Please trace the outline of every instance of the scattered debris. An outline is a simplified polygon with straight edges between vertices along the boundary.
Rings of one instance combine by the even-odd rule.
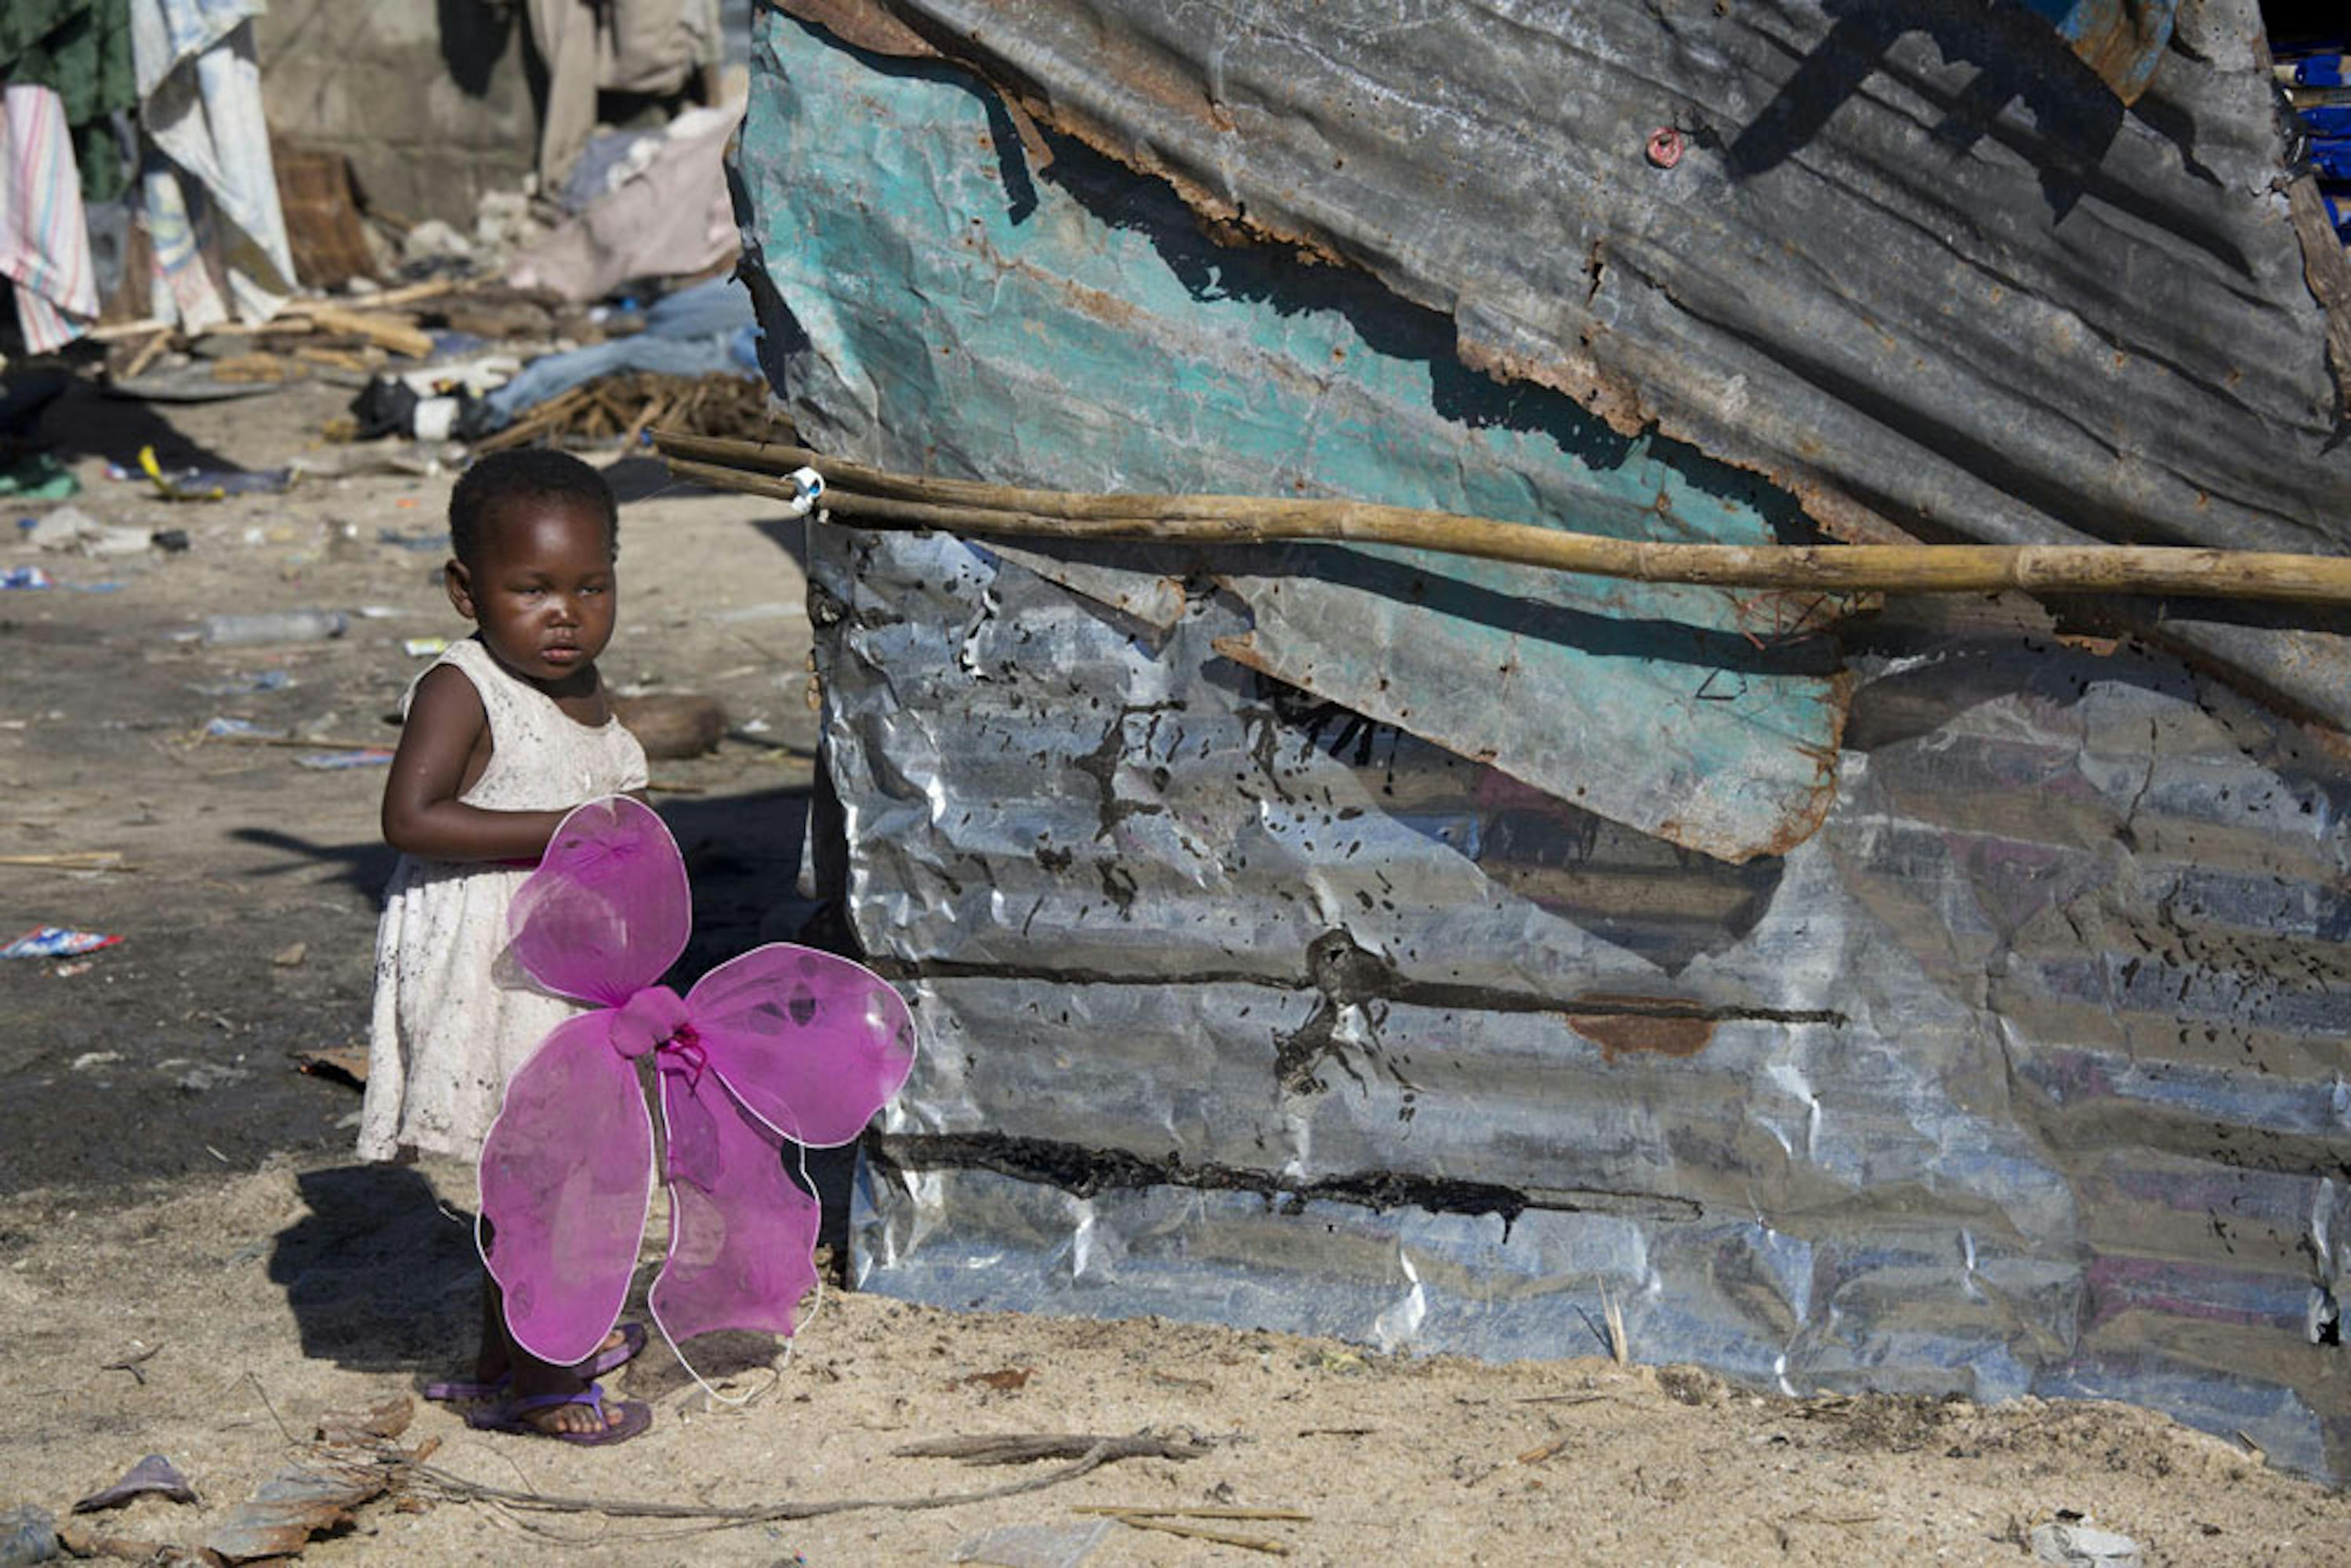
[[[152,546],[152,531],[136,528],[105,524],[78,507],[68,504],[55,508],[26,530],[26,541],[46,551],[70,551],[95,557],[142,554]]]
[[[298,1071],[356,1090],[364,1090],[370,1065],[370,1053],[365,1047],[333,1047],[293,1054]]]
[[[2059,1521],[2036,1525],[2030,1533],[2031,1547],[2036,1561],[2073,1568],[2141,1568],[2143,1559],[2139,1544],[2129,1537],[2088,1523]]]
[[[205,723],[200,733],[204,738],[262,741],[283,739],[287,734],[286,730],[263,728],[250,720],[236,716],[216,716]]]
[[[432,477],[443,471],[444,465],[439,453],[429,444],[414,443],[398,434],[377,439],[351,441],[294,455],[287,464],[297,478],[340,478],[379,474]]]
[[[1518,1463],[1523,1466],[1540,1465],[1556,1457],[1566,1449],[1573,1441],[1573,1434],[1562,1437],[1522,1452],[1516,1457]]]
[[[949,1555],[949,1562],[989,1564],[997,1568],[1077,1568],[1110,1533],[1116,1521],[1104,1518],[1071,1523],[1010,1525],[966,1540]]]
[[[314,1431],[318,1441],[340,1446],[391,1441],[404,1433],[414,1418],[414,1400],[407,1395],[388,1395],[364,1406],[327,1410],[320,1415]]]
[[[392,528],[385,528],[379,530],[377,541],[407,550],[440,554],[448,552],[450,547],[448,536],[445,530],[419,535],[410,535]]]
[[[392,760],[394,754],[391,749],[376,747],[310,753],[296,758],[297,765],[308,769],[327,771],[342,770],[384,766]]]
[[[230,695],[268,693],[287,689],[294,684],[290,674],[281,670],[234,674],[207,682],[191,684],[187,689],[199,695]]]
[[[143,1539],[106,1534],[69,1520],[57,1526],[57,1543],[71,1556],[83,1559],[103,1557],[141,1564],[144,1568],[216,1568],[215,1563],[194,1550]]]
[[[133,1345],[138,1347],[130,1354],[101,1364],[99,1369],[103,1371],[122,1371],[130,1374],[136,1384],[143,1386],[146,1380],[142,1366],[159,1353],[162,1346],[144,1346],[141,1342],[132,1341]]]
[[[22,1568],[53,1560],[59,1552],[55,1517],[46,1510],[33,1505],[22,1505],[0,1511],[0,1568]]]
[[[787,416],[770,408],[764,381],[726,371],[688,375],[643,371],[601,378],[557,393],[506,428],[475,442],[475,452],[494,451],[545,439],[594,441],[618,438],[632,447],[655,424],[712,435],[738,435],[753,439],[791,440],[792,426]]]
[[[137,868],[123,857],[120,849],[69,849],[50,856],[0,856],[0,865],[28,865],[55,873],[124,873]]]
[[[49,453],[36,451],[0,465],[0,498],[31,501],[62,500],[78,494],[81,486],[73,473]]]
[[[1022,1389],[1035,1375],[1035,1368],[1017,1367],[971,1375],[954,1380],[952,1386],[982,1387],[1004,1394]]]
[[[418,360],[429,359],[434,350],[431,335],[399,317],[349,309],[319,301],[308,302],[304,308],[315,325],[329,331],[360,337],[387,350]]]
[[[273,956],[272,963],[278,967],[293,967],[301,966],[307,957],[307,942],[298,940]]]
[[[447,638],[437,636],[405,639],[402,643],[403,652],[412,658],[435,657],[448,650]]]
[[[291,1466],[266,1480],[204,1539],[204,1547],[231,1563],[300,1553],[311,1536],[348,1525],[357,1509],[388,1490],[394,1473],[380,1465],[347,1461],[339,1463],[323,1455],[319,1460]]]
[[[0,572],[0,591],[41,590],[54,587],[54,580],[40,567],[26,565],[8,569]]]
[[[208,617],[200,625],[199,637],[204,645],[213,647],[326,640],[342,637],[348,630],[349,619],[340,612],[311,610],[246,614],[225,614]]]
[[[28,930],[0,948],[0,959],[60,957],[76,956],[120,944],[123,937],[46,925]]]
[[[70,1512],[80,1514],[112,1510],[147,1494],[160,1495],[174,1502],[193,1504],[200,1500],[193,1487],[180,1471],[162,1454],[148,1454],[113,1484],[74,1502]]]
[[[166,473],[151,445],[140,451],[140,467],[162,497],[176,501],[217,501],[233,495],[282,494],[293,484],[293,473],[287,468],[257,471],[187,469]]]
[[[1290,1549],[1285,1543],[1267,1538],[1240,1535],[1185,1523],[1174,1519],[1137,1513],[1119,1513],[1109,1516],[1118,1522],[1135,1529],[1159,1532],[1258,1552],[1269,1555],[1288,1555]]]

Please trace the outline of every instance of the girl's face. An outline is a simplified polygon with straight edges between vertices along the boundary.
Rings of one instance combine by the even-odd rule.
[[[615,622],[617,580],[605,519],[594,507],[564,497],[526,497],[510,502],[489,522],[475,562],[452,561],[446,573],[448,592],[459,612],[478,624],[484,643],[507,669],[546,688],[586,684],[594,662],[610,640]]]

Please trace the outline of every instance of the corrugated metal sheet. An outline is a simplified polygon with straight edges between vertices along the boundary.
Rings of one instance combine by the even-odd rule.
[[[1653,428],[1772,478],[1833,532],[2026,542],[2124,540],[2341,552],[2351,479],[2342,376],[2305,268],[2322,264],[2351,299],[2340,246],[2306,256],[2290,207],[2274,94],[2255,0],[2169,4],[1877,5],[1643,0],[1338,0],[1308,7],[1188,0],[787,0],[788,7],[968,62],[1028,113],[1171,183],[1211,225],[1342,259],[1449,320],[1465,363],[1566,392],[1627,434]],[[2339,623],[2246,638],[2231,614],[2179,604],[2146,626],[2340,725],[2351,721],[2351,652]],[[2036,9],[2126,83],[2152,71],[2129,108]],[[1682,139],[1670,169],[1646,155],[1660,129]]]
[[[1812,604],[1494,572],[1374,551],[1050,551],[816,528],[810,570],[852,924],[914,1003],[925,1051],[882,1139],[858,1233],[866,1285],[945,1303],[1198,1315],[1492,1354],[1591,1352],[1604,1296],[1622,1301],[1636,1355],[1699,1361],[1785,1386],[2107,1395],[2251,1434],[2284,1464],[2339,1474],[2351,1414],[2337,1344],[2351,1148],[2343,938],[2351,929],[2351,764],[2328,738],[2161,653],[2093,650],[2024,610]],[[1559,392],[1483,376],[1468,293],[1450,321],[1353,271],[1204,241],[1168,187],[1063,141],[1040,173],[1002,102],[956,68],[860,53],[769,17],[739,167],[778,379],[817,445],[899,466],[1083,488],[1323,491],[1654,536],[1760,540],[1802,530],[1796,497],[1664,437],[1624,436]],[[2029,396],[2099,426],[2116,390],[2050,360]],[[1541,65],[1566,43],[1510,35],[1530,67],[1514,113],[1586,90]],[[1712,7],[1662,5],[1642,24],[1699,57]],[[1905,481],[1957,494],[1956,470],[1915,425]],[[1493,237],[1459,214],[1421,240],[1467,261]],[[1788,270],[1751,233],[1715,286]],[[1777,403],[1723,419],[1752,446],[1797,415]],[[1832,449],[1856,428],[1851,402],[1817,433],[1831,465],[1893,455]],[[1732,28],[1827,26],[1809,6],[1761,7]],[[1983,368],[1938,361],[1963,423]],[[1460,168],[1431,129],[1419,168],[1433,190]],[[1238,68],[1227,7],[1186,11]],[[2306,455],[2262,479],[2281,495],[2337,459]],[[1447,40],[1468,5],[1397,13]],[[2231,130],[2187,122],[2199,156],[2230,157]],[[1986,526],[2021,519],[2058,493],[2030,485]],[[1978,161],[2006,167],[2015,127],[1999,115]],[[2280,341],[2291,310],[2235,274]],[[1630,28],[1633,7],[1582,6],[1577,26]],[[2178,99],[2174,53],[2134,115]],[[2273,662],[2291,641],[2244,626],[2244,645]],[[2277,528],[2324,538],[2314,504]],[[983,28],[991,52],[1036,39]]]

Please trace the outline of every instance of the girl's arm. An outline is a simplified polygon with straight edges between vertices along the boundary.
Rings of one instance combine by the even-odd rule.
[[[488,722],[477,690],[461,671],[446,667],[429,672],[415,691],[385,786],[381,820],[383,837],[393,848],[418,858],[446,862],[538,861],[562,819],[564,812],[493,810],[463,804],[457,798],[466,785],[468,765],[488,735]]]

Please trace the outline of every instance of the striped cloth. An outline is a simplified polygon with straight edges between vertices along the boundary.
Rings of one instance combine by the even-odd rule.
[[[100,310],[78,172],[60,95],[48,87],[11,83],[0,96],[0,271],[14,286],[17,317],[29,350],[38,353],[57,349],[82,335]]]
[[[156,313],[193,330],[233,314],[248,322],[274,316],[295,288],[294,268],[278,197],[261,93],[252,16],[264,9],[260,0],[130,0],[133,53],[149,152],[141,182],[157,267]],[[213,281],[217,274],[226,284],[226,301]]]

